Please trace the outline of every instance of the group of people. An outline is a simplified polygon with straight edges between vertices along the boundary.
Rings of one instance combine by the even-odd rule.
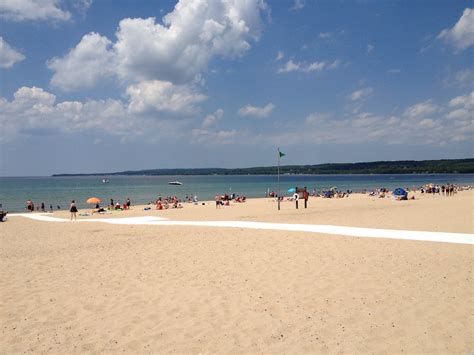
[[[177,196],[168,197],[162,198],[160,195],[155,202],[156,209],[159,210],[167,209],[172,208],[183,208],[181,202]]]
[[[110,205],[106,206],[108,210],[126,210],[130,209],[131,205],[131,202],[129,198],[127,198],[125,203],[122,206],[119,201],[114,204],[114,200],[110,198]],[[69,208],[70,216],[71,221],[77,219],[77,215],[78,209],[74,199],[72,200]],[[107,209],[102,208],[99,203],[97,203],[92,211],[92,214],[97,213],[105,213]]]
[[[420,191],[423,195],[423,193],[432,194],[441,194],[447,196],[453,196],[456,191],[456,187],[452,184],[448,183],[445,185],[440,185],[442,186],[436,185],[429,185],[420,188]]]
[[[34,203],[30,198],[26,203],[26,209],[28,212],[32,212],[37,211],[37,212],[41,211],[42,212],[46,212],[46,206],[44,202],[41,202],[41,204],[37,204],[36,207]],[[51,203],[49,206],[49,211],[52,212],[53,212],[53,206]],[[62,208],[58,205],[56,206],[57,210],[60,210]]]
[[[126,210],[130,209],[131,205],[131,202],[129,198],[127,196],[126,201],[126,202],[122,204],[118,201],[114,202],[113,198],[110,199],[110,203],[108,207],[109,210]],[[96,209],[100,209],[100,207],[97,203],[96,208]]]
[[[238,203],[242,203],[246,202],[246,196],[238,196],[234,193],[232,194],[226,194],[222,195],[216,194],[215,197],[216,208],[218,208],[222,206],[230,206],[230,201],[233,201]]]

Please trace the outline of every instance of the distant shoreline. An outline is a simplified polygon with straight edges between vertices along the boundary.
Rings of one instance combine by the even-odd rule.
[[[284,165],[280,166],[280,175],[338,175],[349,174],[353,175],[388,174],[400,174],[404,175],[411,174],[465,174],[474,173],[474,158],[464,159],[426,160],[420,161],[410,160],[402,161],[382,161],[372,162],[342,163],[307,165]],[[151,169],[130,171],[93,173],[69,173],[53,174],[52,177],[102,176],[183,176],[192,175],[197,176],[220,175],[224,176],[233,175],[277,175],[278,171],[278,166],[269,166],[265,167],[233,168],[187,168],[165,169]]]

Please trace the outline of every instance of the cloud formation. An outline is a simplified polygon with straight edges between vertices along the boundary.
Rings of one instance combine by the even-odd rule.
[[[271,103],[268,103],[268,104],[262,107],[247,105],[239,109],[238,114],[241,116],[251,116],[259,118],[263,118],[267,117],[271,114],[275,107],[275,105]]]
[[[10,68],[16,63],[21,61],[25,59],[25,56],[12,47],[0,36],[0,68]]]
[[[399,115],[387,115],[365,112],[341,117],[327,112],[314,112],[306,116],[301,124],[294,124],[286,129],[275,131],[271,129],[261,133],[254,131],[244,132],[235,128],[225,129],[216,129],[217,123],[223,116],[224,112],[220,109],[205,117],[200,126],[193,129],[191,120],[183,121],[172,121],[171,125],[161,119],[163,112],[171,109],[167,100],[163,100],[165,106],[154,106],[157,101],[153,96],[150,100],[145,93],[141,92],[138,98],[131,95],[128,103],[117,100],[104,100],[68,101],[57,102],[56,96],[40,88],[34,87],[21,87],[15,94],[11,101],[0,97],[0,111],[5,114],[0,115],[0,143],[23,136],[83,132],[104,133],[128,140],[138,137],[143,140],[159,139],[161,133],[169,137],[178,137],[198,143],[215,144],[227,144],[239,141],[239,137],[245,136],[245,144],[278,144],[282,139],[289,144],[293,142],[324,143],[357,143],[380,142],[391,144],[412,144],[440,146],[455,142],[470,141],[474,132],[474,91],[453,98],[446,103],[436,103],[430,100],[417,103],[408,107]],[[262,107],[246,106],[241,112],[250,115],[263,117],[273,110],[273,103]],[[183,100],[175,101],[177,108],[185,110],[193,105],[192,101]],[[170,86],[172,92],[163,94],[171,97],[176,87]],[[167,85],[151,82],[153,92],[156,85]],[[300,125],[305,125],[303,131]],[[147,113],[147,109],[153,110]]]
[[[110,62],[108,69],[121,80],[126,83],[154,80],[168,81],[177,84],[189,83],[194,80],[206,70],[211,59],[217,56],[228,58],[234,58],[242,56],[250,49],[252,41],[258,41],[262,29],[261,12],[267,8],[264,0],[251,0],[247,1],[231,0],[227,1],[193,0],[180,0],[172,12],[163,17],[163,24],[157,23],[155,18],[127,18],[120,21],[116,35],[117,39],[114,43],[99,34],[92,33],[84,36],[79,44],[63,57],[52,59],[49,68],[54,71],[52,84],[64,90],[86,88],[100,80],[104,74],[103,56]],[[93,75],[83,80],[71,77],[70,71],[80,70],[86,66]],[[95,49],[93,43],[97,44]]]
[[[205,100],[207,97],[199,93],[193,86],[187,85],[174,85],[170,82],[154,80],[155,81],[145,81],[128,87],[126,92],[130,99],[129,107],[129,112],[137,114],[153,112],[160,112],[175,115],[186,116],[198,111],[195,105]]]
[[[439,111],[439,107],[430,100],[426,100],[428,101],[421,102],[409,107],[405,110],[404,115],[410,117],[414,118],[426,116],[435,113]]]
[[[302,72],[306,73],[318,71],[329,70],[336,69],[340,65],[341,61],[339,60],[335,60],[332,62],[317,62],[307,63],[295,62],[291,59],[282,66],[276,71],[279,73]]]
[[[203,121],[202,123],[202,127],[205,128],[212,126],[214,126],[218,121],[222,119],[224,112],[222,109],[218,109],[212,114],[207,115]]]
[[[445,41],[453,46],[458,50],[463,50],[468,48],[474,45],[474,9],[466,8],[457,23],[451,28],[442,30],[437,37],[437,38]]]
[[[24,21],[35,20],[39,21],[43,20],[62,21],[69,21],[71,17],[71,12],[61,9],[59,6],[60,0],[0,0],[0,17],[7,20],[19,22]]]
[[[474,113],[474,91],[468,94],[454,98],[449,102],[449,106],[452,110],[447,114],[447,118],[469,124],[470,123],[472,128]]]
[[[313,112],[305,117],[304,123],[307,127],[303,130],[299,129],[295,131],[290,127],[283,133],[258,135],[259,145],[264,141],[275,145],[282,141],[292,144],[303,142],[312,143],[312,142],[342,144],[377,142],[388,144],[404,144],[417,145],[444,146],[452,142],[462,142],[471,140],[474,132],[474,123],[472,119],[474,112],[474,92],[453,98],[446,104],[421,102],[408,107],[403,115],[386,115],[369,112],[364,112],[346,117],[338,117],[330,113],[320,112]]]
[[[350,99],[353,101],[359,101],[365,99],[371,95],[372,95],[374,91],[373,88],[369,87],[365,88],[363,88],[355,91],[350,95]]]
[[[138,132],[140,128],[127,114],[126,106],[122,102],[115,100],[90,100],[85,102],[71,101],[56,102],[56,96],[37,87],[22,87],[15,92],[13,100],[9,101],[4,98],[0,98],[0,111],[4,113],[0,118],[2,129],[0,133],[0,141],[12,140],[22,135],[53,133],[66,133],[77,132],[92,129],[118,135],[130,133],[133,126],[133,131]]]
[[[54,71],[51,81],[51,85],[66,91],[72,91],[84,88],[91,88],[95,86],[102,80],[113,75],[116,67],[115,62],[115,57],[111,48],[112,43],[105,37],[93,32],[91,32],[83,37],[80,43],[62,58],[52,58],[47,64],[49,69]]]

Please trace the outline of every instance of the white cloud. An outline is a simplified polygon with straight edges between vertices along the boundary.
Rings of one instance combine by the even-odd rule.
[[[325,70],[336,69],[340,65],[341,61],[336,59],[334,62],[330,63],[322,61],[323,62],[318,62],[306,63],[296,62],[291,59],[282,66],[276,71],[279,73],[302,72],[306,73]]]
[[[322,39],[326,39],[331,37],[332,35],[332,33],[328,32],[322,32],[318,34],[318,37]]]
[[[15,21],[41,20],[68,21],[71,17],[70,12],[63,10],[59,7],[60,0],[0,0],[0,17],[8,20]]]
[[[0,36],[0,67],[3,68],[10,68],[16,63],[21,61],[25,59],[24,55],[13,48]]]
[[[440,145],[441,143],[471,141],[474,133],[473,111],[474,107],[474,92],[459,96],[444,104],[431,101],[423,102],[406,108],[400,116],[378,114],[367,112],[339,117],[331,113],[315,112],[306,116],[303,122],[286,126],[276,132],[270,128],[262,133],[254,131],[243,132],[234,128],[218,130],[212,128],[223,115],[223,110],[219,109],[206,117],[199,127],[190,130],[191,120],[170,120],[166,114],[173,110],[189,111],[193,106],[194,99],[186,99],[185,93],[193,92],[191,88],[176,87],[169,84],[151,82],[145,87],[132,86],[137,91],[130,96],[130,101],[110,100],[63,101],[59,103],[55,95],[35,87],[21,87],[10,101],[0,97],[0,127],[0,141],[13,140],[19,136],[81,132],[104,133],[117,136],[122,140],[130,141],[138,137],[142,140],[158,139],[162,136],[177,137],[195,142],[214,144],[227,144],[240,141],[244,135],[248,144],[277,143],[283,139],[290,144],[291,142],[352,143],[382,142],[388,144],[405,144]],[[264,115],[273,108],[271,103],[263,107],[255,107],[248,105],[244,113]],[[181,98],[169,104],[167,99],[161,100],[158,96],[170,97],[176,94]],[[164,92],[154,95],[155,90],[161,91],[164,86]]]
[[[292,10],[302,10],[305,6],[305,0],[294,0],[293,6],[289,9]]]
[[[354,117],[351,122],[352,127],[372,127],[377,123],[380,118],[380,117],[367,112],[363,112]]]
[[[368,53],[372,52],[372,51],[375,47],[374,45],[370,44],[368,44],[367,47],[367,51]]]
[[[405,112],[414,113],[410,116],[406,114],[399,116],[377,114],[369,112],[365,112],[353,115],[339,117],[330,113],[314,112],[304,117],[305,129],[294,130],[291,125],[285,129],[284,133],[270,134],[263,134],[258,137],[258,144],[265,142],[275,144],[283,140],[289,144],[293,142],[309,142],[345,144],[354,143],[382,142],[386,144],[416,144],[436,146],[450,142],[460,142],[472,140],[474,129],[474,123],[471,102],[471,93],[450,100],[450,106],[455,106],[455,110],[446,115],[442,114],[449,105],[436,104],[430,101],[431,109],[427,109],[426,105],[420,105],[413,110],[414,106],[407,108]],[[428,118],[423,114],[427,112],[432,112]],[[470,113],[467,107],[471,107]]]
[[[294,71],[300,71],[301,69],[301,64],[293,62],[294,61],[290,59],[286,64],[278,69],[278,73],[286,73]]]
[[[83,88],[89,88],[93,87],[104,78],[112,76],[115,69],[114,54],[111,48],[111,43],[107,38],[93,32],[84,36],[76,47],[71,50],[64,58],[53,58],[48,63],[49,69],[53,70],[54,74],[51,80],[52,85],[66,91],[71,91]]]
[[[474,91],[469,94],[464,95],[453,98],[449,103],[449,108],[456,108],[447,114],[447,118],[452,120],[463,121],[468,121],[472,123],[474,122]]]
[[[175,115],[188,115],[198,111],[195,105],[205,100],[206,96],[198,92],[196,88],[190,85],[175,85],[171,82],[154,80],[155,81],[145,81],[138,84],[129,86],[126,92],[130,99],[129,110],[132,113],[162,112]]]
[[[324,69],[326,65],[326,63],[324,62],[314,62],[310,64],[305,68],[303,68],[303,71],[309,71],[307,72],[316,71],[320,71]]]
[[[264,0],[250,0],[246,1],[234,0],[181,0],[176,5],[173,11],[164,16],[162,24],[156,22],[155,18],[127,18],[120,21],[116,35],[117,39],[110,50],[108,40],[98,35],[104,42],[98,50],[85,51],[88,55],[73,62],[71,58],[80,46],[84,45],[83,40],[63,58],[54,58],[55,63],[70,63],[66,70],[66,66],[49,66],[55,73],[54,77],[60,77],[66,79],[61,82],[62,87],[78,89],[99,81],[103,73],[102,59],[104,54],[112,64],[111,70],[124,82],[129,83],[153,80],[168,81],[174,84],[180,84],[192,82],[206,70],[211,59],[216,56],[228,58],[242,57],[249,49],[251,41],[258,41],[262,28],[261,13],[267,9]],[[73,80],[67,81],[69,71],[79,70],[85,65],[93,68],[90,80],[84,82]],[[108,57],[113,55],[113,60]]]
[[[194,104],[203,100],[204,96],[187,87],[181,86],[174,86],[170,83],[162,82],[144,82],[128,88],[129,102],[111,99],[103,100],[67,101],[57,102],[56,96],[40,88],[34,87],[22,87],[15,92],[13,99],[9,101],[4,98],[0,97],[0,127],[0,141],[7,141],[14,140],[20,136],[81,132],[88,131],[105,133],[121,137],[126,137],[127,141],[139,136],[149,139],[155,139],[160,136],[179,136],[182,125],[189,125],[191,120],[177,120],[175,119],[195,111]],[[215,114],[218,118],[224,112],[218,109]]]
[[[42,88],[32,87],[22,87],[14,93],[14,102],[20,106],[27,108],[36,108],[41,107],[52,106],[56,99],[56,95],[46,92]]]
[[[260,118],[264,118],[269,116],[271,114],[275,107],[272,103],[268,103],[268,104],[262,107],[247,105],[239,109],[238,114],[241,116],[252,116]]]
[[[470,47],[470,46],[474,45],[474,9],[466,8],[457,23],[450,29],[445,29],[440,32],[437,38],[441,39],[454,46],[458,50],[463,50]]]
[[[284,57],[284,53],[282,51],[278,51],[277,55],[275,59],[277,61],[279,61],[283,59]]]
[[[120,76],[127,79],[145,79],[154,78],[176,82],[181,82],[190,80],[207,68],[208,63],[213,56],[234,57],[240,57],[250,49],[250,40],[258,40],[261,28],[260,12],[263,8],[263,3],[257,0],[244,2],[236,0],[207,2],[203,1],[181,0],[176,6],[174,10],[163,18],[164,26],[156,23],[154,18],[142,19],[125,19],[120,22],[115,47],[118,59]]]
[[[422,119],[422,120],[418,122],[418,125],[423,128],[434,128],[436,125],[435,121],[432,119]]]
[[[71,101],[56,102],[56,96],[36,87],[23,87],[15,92],[12,102],[0,97],[0,111],[5,114],[0,116],[0,123],[2,127],[0,134],[0,141],[13,140],[20,135],[44,134],[49,133],[68,133],[91,129],[118,135],[138,133],[140,129],[132,117],[127,116],[126,108],[121,101],[113,100],[90,100],[85,102]]]
[[[448,113],[447,118],[451,119],[462,120],[473,119],[474,117],[474,112],[470,111],[466,109],[457,109]]]
[[[460,96],[456,97],[451,100],[450,99],[449,106],[452,107],[457,107],[461,106],[467,109],[474,109],[474,91],[469,94],[463,95],[465,96]]]
[[[205,118],[202,123],[202,127],[205,128],[215,125],[223,116],[224,112],[222,109],[218,109],[212,114],[207,115]]]
[[[370,96],[374,92],[373,88],[369,87],[365,88],[363,88],[353,92],[350,96],[350,99],[353,101],[357,101],[362,100]]]
[[[433,114],[439,111],[440,109],[437,105],[432,102],[432,100],[426,100],[428,101],[418,103],[414,105],[411,106],[405,110],[404,115],[410,117],[414,118],[421,117]]]

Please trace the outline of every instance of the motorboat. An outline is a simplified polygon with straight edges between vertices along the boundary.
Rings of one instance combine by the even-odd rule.
[[[172,181],[167,183],[170,185],[175,185],[179,186],[183,184],[182,183],[178,181]]]

